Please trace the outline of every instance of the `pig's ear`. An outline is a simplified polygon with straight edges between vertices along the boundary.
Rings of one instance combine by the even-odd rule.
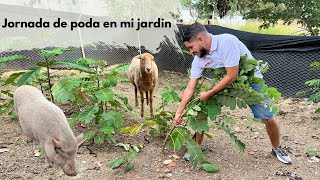
[[[52,138],[52,142],[54,147],[62,147],[62,142],[54,138]]]
[[[84,139],[84,135],[82,133],[76,137],[75,138],[78,145],[78,146],[83,143]]]

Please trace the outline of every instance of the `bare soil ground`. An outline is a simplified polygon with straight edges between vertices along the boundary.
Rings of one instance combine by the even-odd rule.
[[[271,146],[263,124],[252,119],[251,111],[237,109],[233,111],[225,109],[222,114],[234,116],[235,123],[232,127],[239,139],[246,144],[246,153],[241,153],[226,134],[221,129],[211,128],[209,133],[214,137],[211,139],[205,138],[202,147],[206,156],[207,160],[217,165],[220,169],[219,173],[210,174],[199,168],[193,171],[190,163],[180,159],[175,160],[176,167],[166,167],[162,161],[172,159],[173,152],[169,150],[162,154],[162,145],[164,138],[159,136],[150,136],[144,131],[133,137],[121,134],[117,135],[119,141],[125,143],[140,144],[144,143],[146,145],[133,161],[134,167],[131,171],[126,172],[123,167],[112,169],[108,168],[108,164],[118,157],[125,150],[112,144],[92,145],[82,145],[76,157],[76,162],[78,169],[78,175],[74,177],[67,177],[57,165],[52,168],[46,168],[44,156],[34,157],[34,151],[38,144],[28,140],[22,133],[18,122],[4,115],[0,116],[0,179],[157,179],[161,178],[170,179],[266,179],[320,179],[320,165],[319,158],[310,157],[306,154],[308,147],[316,147],[320,152],[320,117],[314,113],[317,105],[307,105],[303,99],[297,99],[287,98],[280,101],[281,114],[277,117],[281,130],[281,144],[293,159],[293,165],[284,165],[270,154]],[[159,107],[161,102],[160,93],[164,91],[163,87],[167,85],[176,87],[177,92],[179,86],[188,80],[186,76],[173,73],[161,72],[159,85],[155,95],[154,108]],[[133,105],[133,88],[130,83],[117,86],[117,92],[121,93],[130,98],[130,104]],[[142,122],[139,116],[140,107],[135,107],[134,111],[125,115],[125,124],[132,124],[132,122]],[[79,134],[82,128],[74,127],[75,134]],[[185,151],[182,150],[176,153],[181,157]],[[172,104],[172,111],[176,111],[177,105]],[[147,106],[145,113],[149,116],[149,110]],[[144,137],[149,138],[147,142]]]

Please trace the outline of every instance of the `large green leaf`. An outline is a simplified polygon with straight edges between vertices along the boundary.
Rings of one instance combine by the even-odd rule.
[[[208,125],[208,121],[204,120],[198,120],[195,118],[190,118],[189,120],[189,124],[194,131],[199,132],[208,132],[209,128]]]
[[[188,152],[190,155],[190,161],[193,165],[193,169],[195,170],[199,164],[200,163],[205,161],[205,157],[199,145],[192,139],[190,135],[189,136],[185,136],[186,144],[187,150],[188,148]]]
[[[55,83],[52,88],[52,93],[54,97],[57,101],[62,103],[64,104],[68,102],[69,101],[74,101],[76,97],[76,93],[73,90],[74,88],[79,87],[82,81],[81,79],[73,78],[66,78],[56,83]]]
[[[316,93],[309,96],[308,100],[307,98],[307,103],[309,104],[313,102],[313,103],[317,103],[320,102],[320,91]]]
[[[204,163],[206,164],[202,164],[203,169],[207,172],[210,173],[214,173],[219,171],[218,167],[213,164],[209,163]]]
[[[38,69],[32,69],[28,71],[21,75],[17,82],[17,85],[20,86],[28,84],[29,85],[39,77],[40,69],[36,68]]]
[[[171,101],[175,102],[179,102],[180,101],[180,97],[179,96],[176,92],[172,91],[168,92],[161,93],[161,98],[163,99],[164,103],[167,103]]]
[[[52,50],[45,50],[43,49],[39,50],[39,53],[47,59],[51,58],[56,57],[64,53],[65,52],[69,52],[73,50],[70,50],[58,47],[59,48],[56,48]]]
[[[1,57],[0,60],[0,65],[3,63],[12,62],[10,61],[25,60],[29,60],[31,59],[21,55],[11,55],[13,56]]]
[[[92,130],[88,130],[90,131],[86,131],[84,134],[84,138],[86,141],[92,139],[96,133]]]
[[[101,128],[100,127],[100,131],[104,133],[106,135],[111,136],[114,131],[114,128],[109,126],[110,127],[106,126]]]
[[[118,158],[109,164],[109,168],[113,169],[118,167],[123,164],[127,162],[127,159],[123,157],[120,157]]]
[[[209,118],[214,121],[216,116],[220,114],[221,112],[221,107],[215,104],[213,103],[215,102],[210,101],[212,102],[209,102],[203,105],[203,108],[204,106],[206,110],[207,110]]]
[[[82,72],[85,72],[91,74],[95,74],[95,71],[93,70],[88,66],[82,65],[75,62],[69,61],[57,61],[56,64],[60,64],[67,65],[67,68],[78,70]]]
[[[26,72],[16,72],[18,73],[13,73],[8,77],[9,78],[5,80],[5,84],[10,84],[15,85],[15,83],[16,85],[15,80],[23,74]]]
[[[280,100],[281,96],[281,94],[277,89],[273,87],[269,87],[268,90],[268,97],[271,99],[278,100],[276,101]]]
[[[175,150],[180,150],[183,144],[184,146],[185,142],[185,136],[189,136],[187,132],[187,129],[186,128],[178,127],[180,128],[176,128],[169,136],[170,136],[168,140],[168,143],[169,147],[174,149]]]
[[[50,60],[46,62],[39,62],[38,61],[37,66],[44,67],[51,67],[55,65],[56,65],[57,60],[56,62],[56,60]]]
[[[108,87],[112,87],[110,86],[115,87],[116,86],[118,82],[117,81],[115,78],[108,78],[110,79],[106,79],[102,80],[103,87],[107,88]]]
[[[101,118],[100,124],[103,126],[110,126],[114,128],[115,130],[119,130],[121,127],[123,122],[123,118],[121,112],[111,111],[107,111],[109,112],[104,112],[102,115],[102,120]]]
[[[95,92],[95,96],[96,96],[98,100],[103,101],[112,101],[114,96],[115,96],[115,95],[111,89],[103,89]]]
[[[240,141],[237,137],[226,124],[222,121],[221,122],[220,120],[219,125],[229,136],[234,142],[237,146],[241,152],[244,152],[245,148],[245,144]]]
[[[99,111],[99,107],[96,105],[94,106],[86,106],[79,115],[80,116],[78,116],[80,120],[84,120],[86,124],[87,123],[91,122],[92,119],[96,117],[96,113]]]
[[[101,144],[105,142],[105,137],[102,135],[97,135],[99,136],[95,136],[94,139],[94,143],[97,144]]]

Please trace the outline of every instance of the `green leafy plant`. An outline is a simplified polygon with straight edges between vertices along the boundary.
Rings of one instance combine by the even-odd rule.
[[[20,86],[27,84],[29,85],[36,84],[40,85],[43,92],[48,92],[48,94],[52,102],[54,102],[54,99],[51,91],[52,85],[53,87],[52,78],[53,78],[49,69],[57,65],[65,64],[70,65],[70,63],[69,62],[61,61],[56,60],[57,57],[66,52],[69,52],[70,50],[62,48],[55,48],[52,50],[39,49],[35,49],[33,50],[37,52],[43,57],[44,61],[38,62],[36,63],[36,67],[34,68],[30,68],[29,70],[15,73],[11,74],[7,80],[6,79],[5,84],[8,84]],[[28,58],[27,60],[36,62],[38,60]]]
[[[71,115],[70,122],[71,124],[78,122],[83,123],[87,126],[87,130],[84,135],[86,141],[93,140],[94,143],[115,142],[115,132],[121,129],[123,122],[123,110],[132,110],[127,98],[113,92],[112,87],[115,87],[119,81],[124,81],[125,77],[119,74],[120,71],[125,71],[128,67],[127,65],[123,65],[114,69],[111,71],[106,71],[104,67],[107,65],[105,60],[85,59],[80,59],[69,62],[70,68],[79,70],[82,74],[80,75],[63,78],[53,85],[52,90],[53,95],[58,102],[65,104],[71,102],[76,111]]]
[[[320,102],[320,79],[313,79],[305,82],[305,84],[309,86],[310,88],[306,90],[298,92],[296,96],[309,95],[308,99],[307,100],[307,104],[316,103]],[[320,70],[320,62],[314,62],[310,64],[312,70],[317,71],[315,70]],[[320,113],[320,107],[318,108],[317,108],[315,112],[318,113]]]
[[[200,163],[206,172],[217,172],[215,171],[208,171],[208,169],[213,169],[217,170],[215,165],[210,163],[204,159],[204,157],[200,147],[192,140],[191,130],[195,132],[202,132],[207,133],[209,130],[208,121],[198,120],[196,118],[199,114],[203,117],[207,117],[214,122],[229,135],[231,139],[237,146],[242,153],[245,149],[245,144],[240,141],[227,124],[222,120],[218,120],[216,117],[221,114],[221,108],[224,106],[229,107],[232,111],[237,107],[241,109],[245,108],[249,105],[260,103],[267,103],[271,105],[271,102],[265,102],[265,96],[273,100],[279,100],[281,95],[276,88],[269,87],[265,85],[263,80],[255,77],[254,72],[257,66],[260,68],[261,72],[266,72],[268,66],[260,61],[252,59],[248,59],[246,55],[240,58],[239,71],[239,75],[237,81],[230,85],[222,91],[214,95],[207,102],[201,102],[198,97],[198,93],[209,88],[201,84],[199,84],[195,93],[195,97],[188,103],[181,117],[185,120],[185,124],[181,127],[173,127],[167,136],[163,144],[163,151],[168,141],[168,145],[176,151],[181,149],[182,145],[186,145],[188,150],[191,154],[191,161],[195,169]],[[211,88],[223,78],[226,73],[224,67],[213,71],[212,81],[213,85]],[[249,84],[255,83],[264,87],[260,94],[254,91]],[[191,129],[188,129],[188,123]]]
[[[171,103],[175,103],[180,102],[180,98],[178,94],[171,89],[173,88],[169,86],[165,86],[167,87],[163,87],[168,91],[166,91],[160,94],[162,102],[161,106],[157,108],[154,118],[148,117],[150,118],[145,118],[146,122],[139,123],[126,127],[121,130],[121,133],[128,133],[132,136],[138,133],[143,129],[148,128],[146,127],[151,127],[151,130],[148,132],[152,135],[155,135],[156,133],[165,134],[168,132],[169,128],[168,122],[169,122],[173,119],[174,115],[175,114],[171,111],[166,109],[167,106]]]
[[[14,118],[15,115],[13,111],[12,112],[13,104],[13,94],[10,88],[5,88],[7,84],[5,83],[6,81],[2,79],[1,78],[3,75],[2,71],[1,73],[0,71],[0,84],[2,88],[0,90],[0,114],[6,113],[13,118]],[[0,65],[1,67],[5,67],[7,63],[15,61],[26,60],[27,58],[23,56],[19,55],[13,55],[11,56],[2,57],[1,55],[0,61]]]
[[[133,169],[134,165],[131,162],[132,159],[134,159],[143,147],[143,145],[138,146],[136,145],[120,143],[119,143],[115,145],[121,147],[123,147],[126,151],[121,153],[120,155],[121,156],[117,158],[109,164],[109,168],[113,169],[116,168],[120,167],[120,166],[125,164],[125,171],[129,171],[129,170]]]
[[[314,147],[308,147],[307,152],[308,155],[310,156],[314,156],[320,158],[320,151],[318,150]]]

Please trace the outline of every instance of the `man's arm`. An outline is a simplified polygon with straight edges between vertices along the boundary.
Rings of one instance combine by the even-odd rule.
[[[183,111],[187,104],[191,99],[195,90],[197,83],[198,83],[198,79],[190,79],[187,86],[182,95],[181,101],[179,105],[175,115],[174,124],[177,125],[181,124],[182,121],[181,116]]]
[[[225,67],[227,75],[220,81],[210,90],[206,92],[201,92],[199,96],[201,101],[207,101],[210,97],[219,92],[237,80],[238,76],[239,67],[238,66],[235,66],[231,67]]]

